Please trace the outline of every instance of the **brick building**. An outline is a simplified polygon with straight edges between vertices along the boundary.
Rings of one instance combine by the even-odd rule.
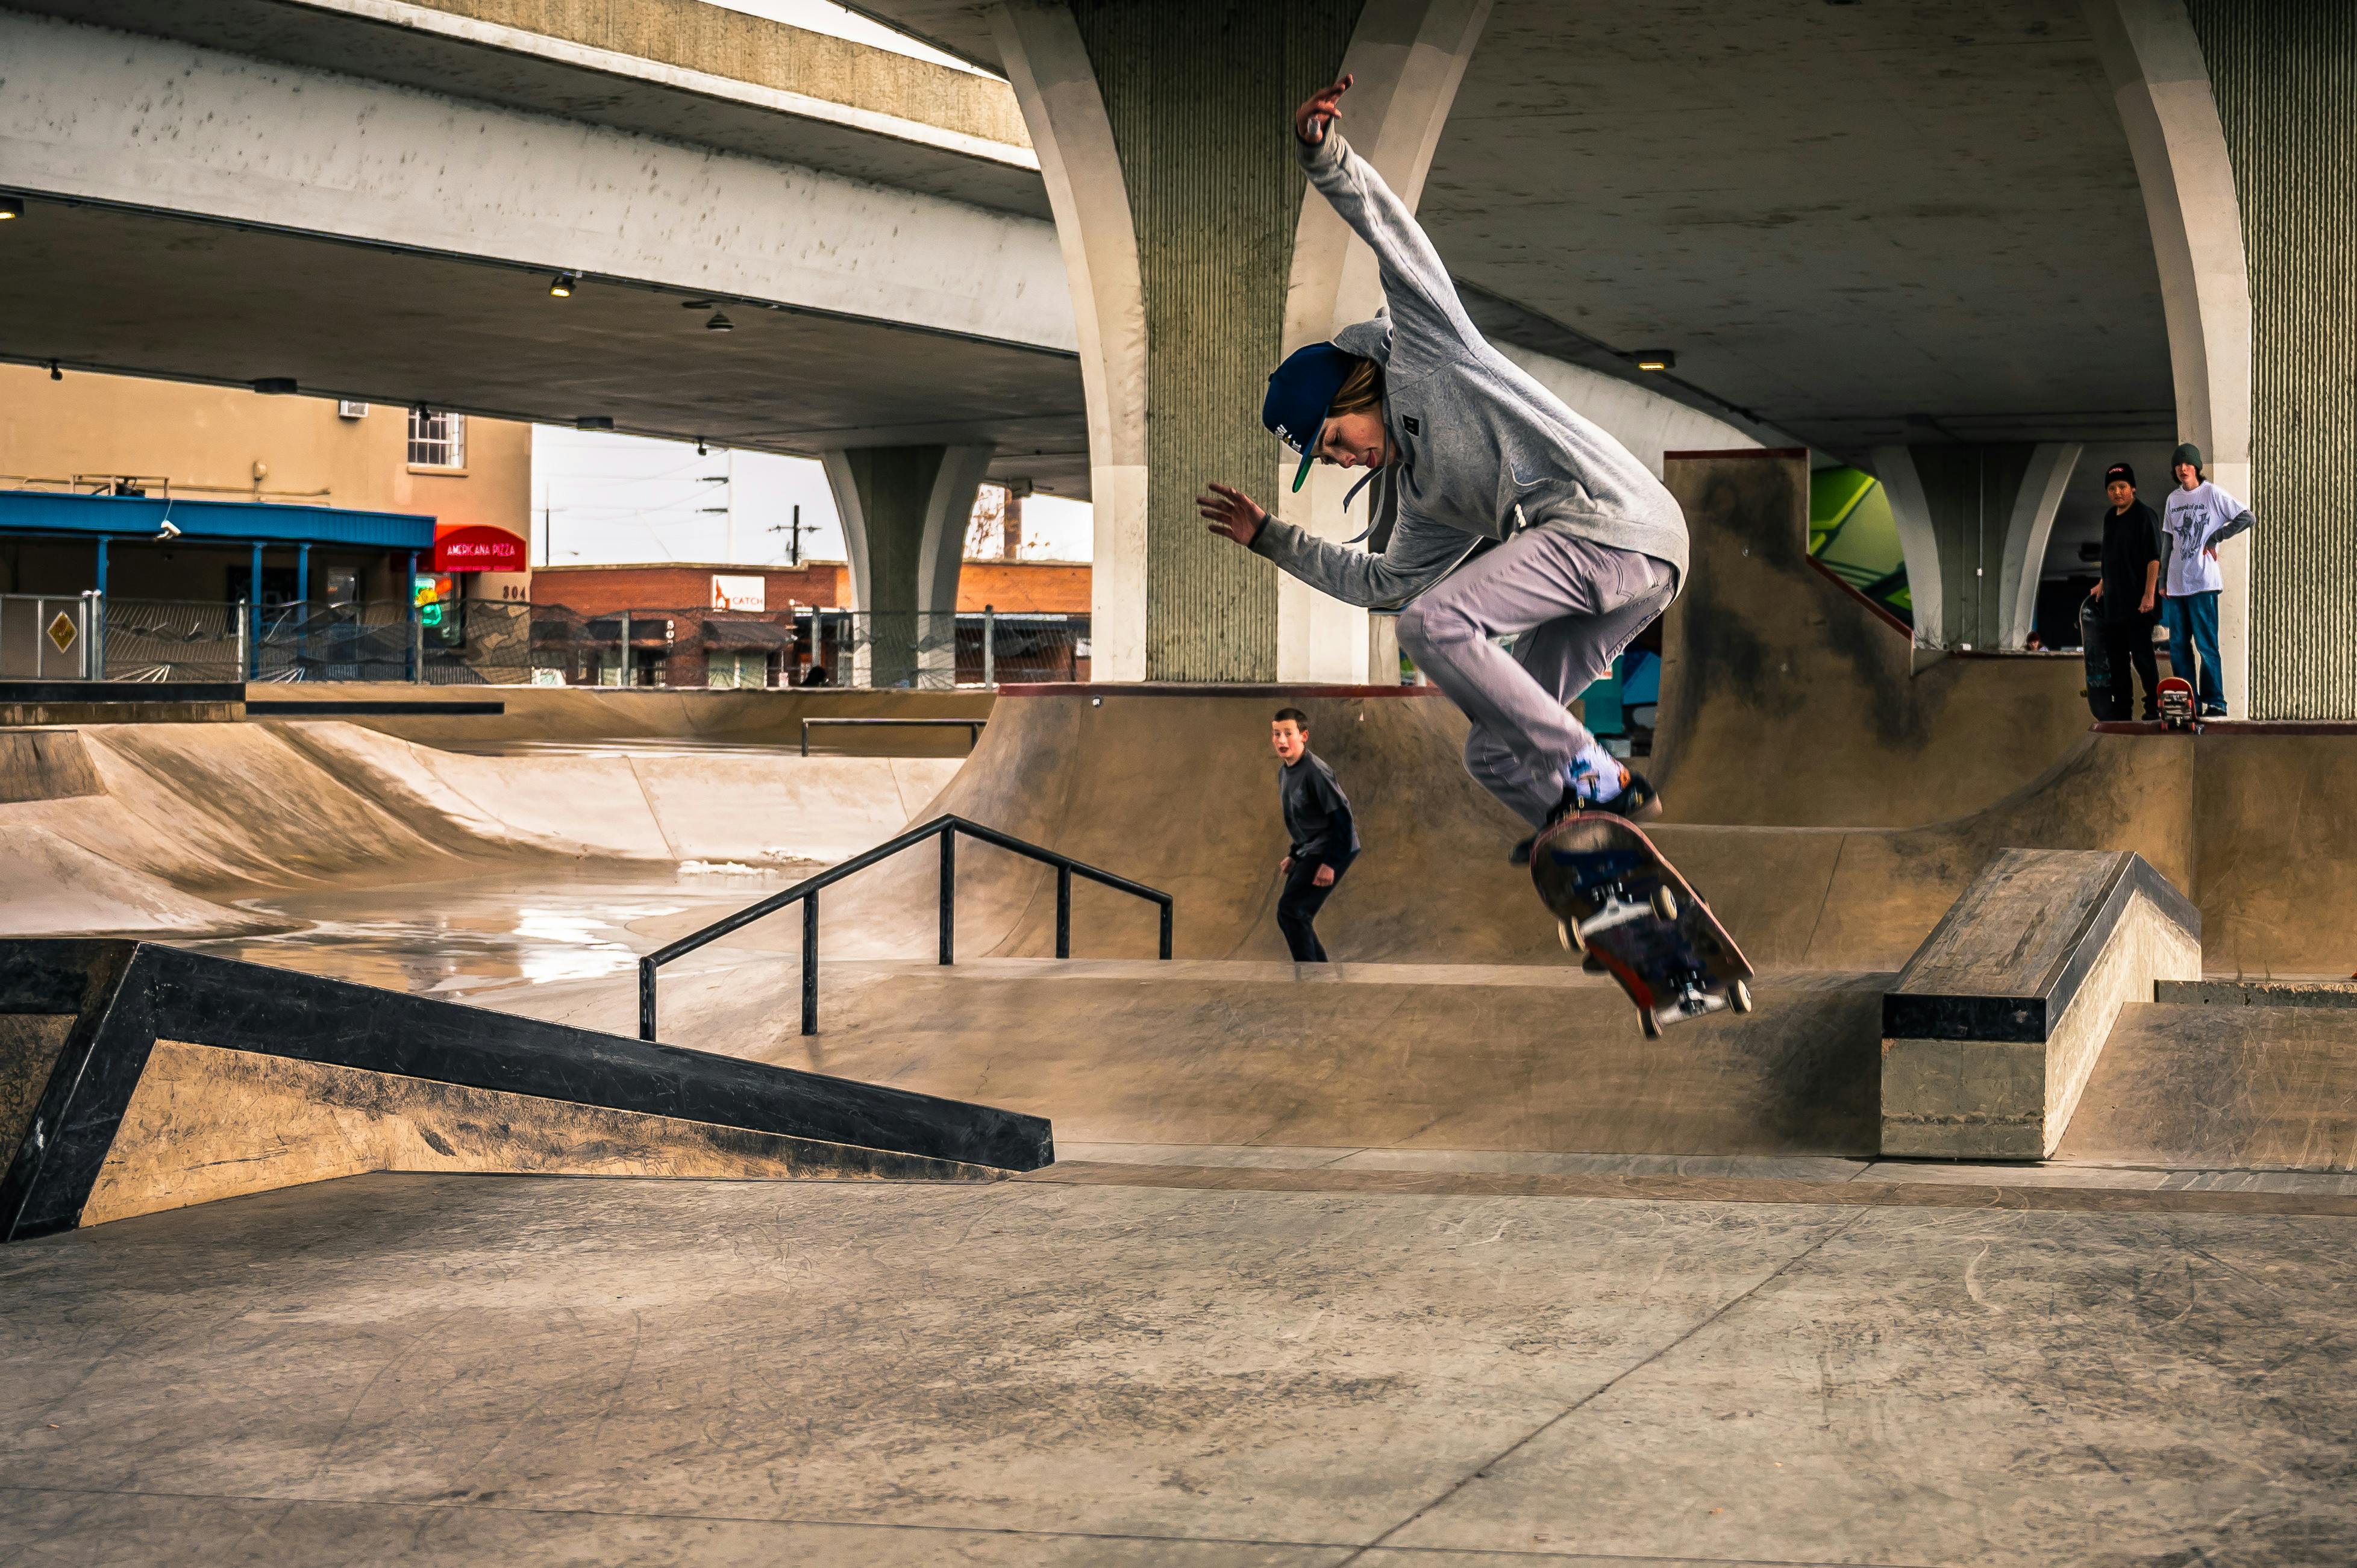
[[[534,663],[561,672],[567,683],[730,687],[804,683],[816,665],[834,684],[855,678],[848,651],[866,629],[846,614],[851,573],[844,563],[813,562],[791,567],[689,563],[541,567],[533,574]],[[955,679],[962,682],[983,679],[984,611],[991,611],[994,662],[1005,664],[1002,679],[1086,679],[1090,572],[1087,563],[969,561],[962,566],[954,639]]]

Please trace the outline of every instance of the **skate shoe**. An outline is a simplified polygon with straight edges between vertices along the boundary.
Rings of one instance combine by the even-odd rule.
[[[1544,826],[1551,827],[1571,814],[1585,811],[1608,812],[1633,822],[1650,821],[1660,816],[1663,810],[1658,793],[1643,775],[1620,765],[1621,788],[1610,800],[1599,801],[1592,799],[1592,784],[1588,793],[1583,793],[1580,779],[1566,784],[1563,796],[1549,812]],[[1510,863],[1517,866],[1529,865],[1537,835],[1534,834],[1518,841],[1510,853]]]

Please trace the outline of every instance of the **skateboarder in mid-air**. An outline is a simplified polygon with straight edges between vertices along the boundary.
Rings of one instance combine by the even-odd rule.
[[[1675,500],[1639,459],[1491,347],[1469,320],[1439,255],[1403,203],[1335,130],[1348,75],[1316,93],[1295,113],[1296,152],[1311,182],[1376,254],[1388,313],[1291,354],[1269,379],[1263,422],[1300,456],[1296,491],[1318,459],[1368,472],[1352,492],[1373,486],[1367,552],[1329,542],[1272,517],[1243,490],[1214,482],[1198,503],[1212,532],[1245,545],[1313,587],[1358,606],[1407,604],[1397,628],[1402,647],[1471,721],[1464,759],[1474,779],[1536,830],[1576,811],[1609,811],[1634,819],[1659,814],[1653,788],[1606,751],[1566,706],[1670,604],[1687,567],[1687,529]]]
[[[1272,723],[1272,746],[1282,765],[1279,771],[1280,806],[1288,835],[1288,853],[1279,865],[1286,881],[1276,907],[1277,921],[1295,962],[1327,962],[1329,958],[1313,928],[1315,917],[1361,849],[1349,801],[1340,788],[1330,766],[1308,750],[1308,721],[1300,709],[1289,707],[1279,710]]]

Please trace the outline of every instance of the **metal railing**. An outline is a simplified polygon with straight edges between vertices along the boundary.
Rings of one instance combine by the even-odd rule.
[[[969,749],[978,744],[980,730],[987,725],[986,719],[934,718],[824,717],[806,717],[801,720],[801,756],[810,757],[810,731],[814,726],[846,727],[875,726],[919,727],[963,727],[969,730]]]
[[[639,960],[640,1037],[651,1042],[657,1038],[657,978],[659,967],[799,901],[802,905],[802,1035],[817,1035],[818,892],[929,838],[940,838],[939,963],[947,966],[954,962],[955,839],[959,832],[1057,869],[1056,958],[1070,958],[1072,880],[1076,875],[1156,904],[1159,910],[1158,959],[1168,961],[1172,956],[1173,900],[1170,895],[952,814],[946,814],[712,924]]]

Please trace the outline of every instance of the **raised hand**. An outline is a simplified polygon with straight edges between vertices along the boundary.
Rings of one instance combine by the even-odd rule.
[[[1348,73],[1315,93],[1297,110],[1294,124],[1297,138],[1306,144],[1316,145],[1324,140],[1328,126],[1341,117],[1338,105],[1340,98],[1352,84],[1354,78]]]
[[[1213,481],[1209,485],[1214,495],[1198,495],[1199,513],[1208,521],[1209,531],[1248,546],[1253,542],[1268,513],[1243,491]]]

